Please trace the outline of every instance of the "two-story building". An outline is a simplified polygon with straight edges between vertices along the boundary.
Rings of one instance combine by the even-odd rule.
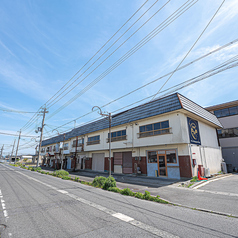
[[[171,95],[143,104],[112,116],[111,142],[112,154],[112,158],[111,168],[114,173],[125,174],[135,174],[139,171],[143,175],[170,178],[192,177],[197,174],[197,169],[199,165],[210,170],[211,174],[216,173],[221,170],[221,166],[222,156],[217,137],[216,129],[221,129],[222,127],[216,116],[180,94],[176,93]],[[65,134],[65,139],[69,146],[69,154],[65,155],[64,159],[67,159],[67,168],[85,169],[97,171],[109,171],[109,164],[108,160],[109,156],[109,122],[107,117],[102,119],[76,128]],[[42,142],[42,147],[47,148],[63,141],[63,136],[61,135],[46,140]],[[76,149],[76,140],[78,139],[77,150]]]
[[[223,127],[223,129],[219,129],[218,132],[219,139],[222,150],[223,157],[227,165],[228,172],[231,172],[236,171],[237,173],[238,167],[238,100],[234,101],[233,101],[208,107],[206,109],[216,115]]]

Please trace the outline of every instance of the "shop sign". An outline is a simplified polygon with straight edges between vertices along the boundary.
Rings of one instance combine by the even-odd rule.
[[[190,141],[190,143],[194,144],[201,145],[200,135],[199,130],[198,121],[195,120],[188,117],[187,116],[188,126]]]

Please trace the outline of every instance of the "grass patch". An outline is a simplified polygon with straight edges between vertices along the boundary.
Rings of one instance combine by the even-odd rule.
[[[197,182],[198,178],[199,177],[195,176],[189,181],[192,182]]]
[[[53,172],[53,176],[61,177],[66,176],[70,175],[69,174],[67,171],[63,170],[56,170]]]
[[[111,187],[106,190],[113,192],[120,193],[121,190],[117,187]]]
[[[124,188],[126,189],[123,189],[119,192],[123,195],[130,196],[134,196],[135,193],[130,190],[129,188]]]

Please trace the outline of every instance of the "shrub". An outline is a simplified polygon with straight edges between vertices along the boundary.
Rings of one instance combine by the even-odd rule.
[[[102,187],[104,184],[106,180],[106,178],[102,176],[98,176],[100,177],[96,176],[93,181],[92,184],[94,187],[98,187],[102,188]]]
[[[51,173],[47,172],[45,173],[48,175]]]
[[[119,188],[115,187],[110,187],[109,186],[108,191],[117,192],[115,193],[120,193],[121,190]]]
[[[120,192],[121,194],[129,196],[134,196],[134,193],[128,188],[124,188],[126,189],[122,189]]]
[[[67,171],[63,170],[57,170],[53,172],[53,176],[61,177],[66,176],[70,175],[69,174]]]
[[[146,200],[150,200],[148,199],[152,196],[150,196],[150,192],[145,190],[145,192],[143,196],[143,198]]]
[[[30,166],[29,165],[28,170],[31,170],[33,168]]]
[[[135,192],[135,197],[138,198],[143,199],[144,198],[142,193],[138,192],[136,194]]]
[[[196,182],[198,178],[199,177],[195,176],[189,181],[192,182]]]
[[[116,183],[115,179],[111,176],[110,176],[107,178],[106,179],[102,187],[103,189],[107,190],[112,187],[116,187]]]
[[[61,178],[65,180],[70,180],[72,178],[69,176],[62,176]]]
[[[41,169],[41,167],[31,167],[31,171],[40,171]]]

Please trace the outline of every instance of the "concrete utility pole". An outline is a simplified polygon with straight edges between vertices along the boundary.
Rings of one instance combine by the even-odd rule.
[[[4,147],[4,143],[1,150],[1,154],[0,159],[2,159],[2,155]]]
[[[39,147],[38,156],[37,163],[37,167],[39,167],[39,163],[41,150],[41,147],[43,135],[44,124],[45,118],[45,114],[49,112],[45,110],[47,109],[45,107],[44,110],[39,113],[43,113],[42,125],[41,129],[41,133]]]
[[[16,140],[15,138],[14,142],[11,155],[11,160],[12,160],[12,155],[13,157],[14,149]],[[11,163],[13,161],[9,161]]]
[[[19,134],[17,147],[16,151],[14,165],[16,162],[17,156],[19,145],[21,133],[21,129],[19,133]]]
[[[61,171],[63,167],[63,163],[64,149],[65,135],[65,134],[64,132],[63,139],[63,147],[61,159]]]
[[[76,167],[77,153],[78,139],[78,135],[76,138],[76,142],[75,155],[74,167],[74,171],[73,169],[74,173],[76,171]]]
[[[102,111],[100,107],[96,106],[95,105],[92,109],[92,112],[94,108],[98,108],[99,109],[99,113],[101,116],[105,116],[108,117],[109,121],[109,160],[108,158],[109,162],[109,176],[111,176],[111,124],[112,118],[111,113],[107,113],[106,115],[106,113],[102,113]]]

